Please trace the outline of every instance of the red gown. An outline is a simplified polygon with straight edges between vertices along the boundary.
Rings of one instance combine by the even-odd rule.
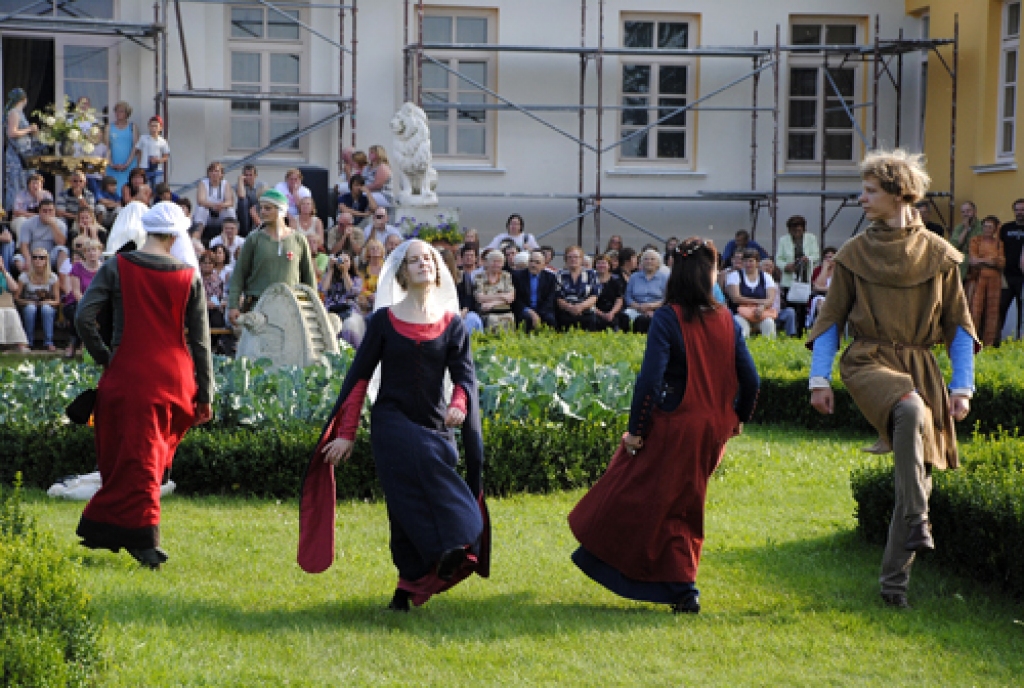
[[[194,404],[197,390],[193,361],[185,340],[185,319],[193,275],[193,269],[158,270],[143,267],[117,255],[125,326],[118,349],[99,382],[94,414],[96,451],[103,485],[86,506],[76,532],[90,547],[144,549],[159,547],[160,485],[165,472],[169,470],[178,444],[194,421]]]
[[[570,528],[585,550],[629,580],[619,582],[624,588],[637,588],[631,583],[695,583],[704,535],[704,509],[708,480],[720,462],[726,445],[739,420],[733,406],[739,386],[734,359],[734,322],[725,308],[701,321],[684,322],[676,308],[683,335],[688,374],[685,392],[679,406],[669,413],[654,409],[652,424],[641,451],[634,457],[621,445],[605,473],[569,515]],[[617,589],[614,583],[609,589],[628,597],[670,602]]]

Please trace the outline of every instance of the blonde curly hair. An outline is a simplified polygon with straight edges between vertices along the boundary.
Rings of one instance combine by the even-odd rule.
[[[860,174],[862,179],[872,178],[878,181],[883,191],[900,198],[903,202],[913,204],[923,199],[932,180],[924,167],[924,155],[914,154],[902,149],[894,150],[877,150],[868,153],[860,164]]]

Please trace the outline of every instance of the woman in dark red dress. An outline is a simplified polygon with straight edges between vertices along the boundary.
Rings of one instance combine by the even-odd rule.
[[[740,433],[753,411],[760,382],[744,340],[729,311],[715,301],[713,293],[719,258],[712,242],[693,237],[678,245],[666,291],[666,304],[654,312],[630,413],[629,429],[606,472],[568,516],[571,529],[581,544],[571,558],[584,573],[616,594],[631,599],[672,605],[673,611],[696,613],[701,608],[695,583],[704,535],[704,508],[708,480],[720,462],[728,439]]]
[[[458,316],[458,299],[452,278],[433,247],[416,239],[396,247],[382,270],[376,300],[377,311],[369,318],[366,333],[346,377],[339,398],[306,471],[300,502],[300,534],[298,562],[309,573],[324,572],[334,560],[335,466],[350,456],[367,389],[379,364],[379,386],[371,413],[371,441],[377,473],[384,491],[391,528],[390,547],[400,579],[389,608],[408,612],[410,602],[418,606],[475,572],[485,578],[489,572],[489,538],[482,492],[483,447],[478,408],[477,386],[467,330]],[[459,457],[453,433],[461,426],[468,474],[464,481],[456,469]],[[450,402],[445,400],[446,371],[454,384]]]
[[[160,202],[141,217],[148,237],[140,250],[115,255],[101,266],[78,306],[75,324],[87,350],[104,369],[98,386],[94,413],[96,452],[103,485],[87,504],[77,530],[84,546],[118,551],[123,547],[144,566],[157,569],[168,557],[160,547],[160,486],[165,473],[170,470],[177,445],[190,427],[210,421],[213,380],[205,293],[186,232],[190,223],[176,203]],[[115,318],[112,350],[103,342],[96,319],[105,306],[111,306]]]

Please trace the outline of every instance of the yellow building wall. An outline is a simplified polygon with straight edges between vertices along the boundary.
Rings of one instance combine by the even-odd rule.
[[[1012,162],[1021,169],[990,172],[978,172],[972,168],[1010,161],[996,158],[1002,12],[1004,4],[1001,0],[904,0],[907,13],[916,17],[926,13],[930,16],[930,37],[935,38],[953,38],[955,15],[959,13],[959,51],[955,164],[955,222],[960,222],[959,207],[966,199],[977,203],[979,216],[996,215],[1005,221],[1012,219],[1012,201],[1024,195],[1024,119],[1021,110],[1021,88],[1024,84],[1022,52],[1018,54],[1017,123],[1015,131],[1015,157]],[[949,189],[951,153],[950,127],[952,99],[952,83],[945,67],[935,54],[929,56],[925,125],[925,151],[934,189]],[[951,68],[953,61],[953,46],[940,48],[940,53]],[[939,204],[946,216],[945,204]]]

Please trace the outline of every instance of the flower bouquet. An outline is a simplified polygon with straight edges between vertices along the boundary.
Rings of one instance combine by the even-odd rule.
[[[436,220],[432,218],[428,220],[408,216],[399,218],[399,225],[404,237],[408,239],[416,238],[432,244],[437,243],[458,246],[463,242],[463,234],[458,219],[452,214],[435,214]]]
[[[95,149],[93,141],[101,131],[96,124],[97,116],[95,109],[81,110],[73,106],[69,98],[65,94],[59,106],[56,102],[32,113],[39,119],[40,125],[39,140],[42,144],[53,147],[56,154],[66,156],[74,156],[79,149],[83,155],[89,156]]]

